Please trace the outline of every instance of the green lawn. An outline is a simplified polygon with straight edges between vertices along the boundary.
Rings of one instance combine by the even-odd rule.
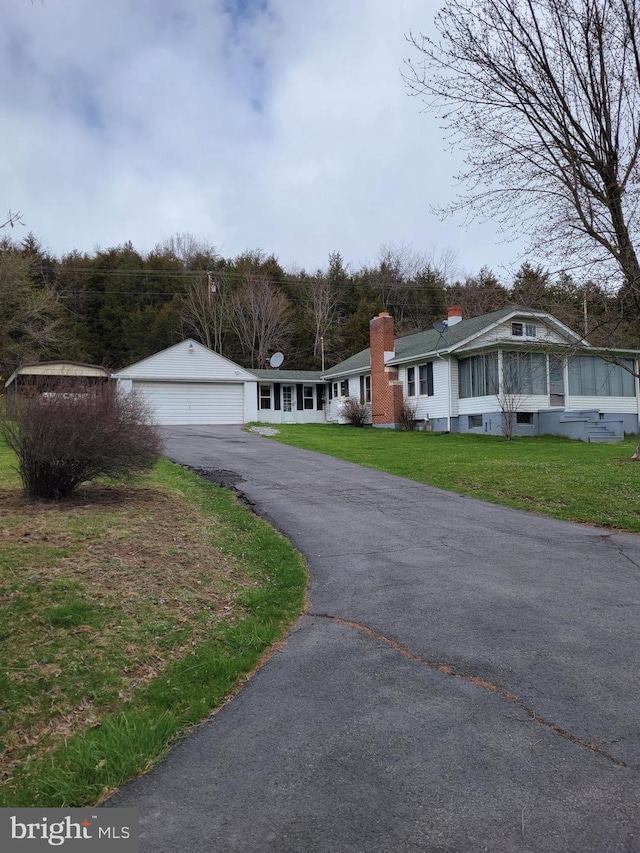
[[[509,442],[499,437],[421,432],[409,432],[331,425],[284,425],[274,440],[323,453],[461,494],[566,520],[578,521],[640,533],[640,463],[630,461],[636,445],[636,438],[628,438],[621,444],[591,444],[554,437],[519,438]]]
[[[207,717],[247,676],[303,609],[307,577],[303,559],[279,533],[239,504],[232,493],[209,483],[162,459],[151,475],[134,484],[90,485],[75,498],[62,503],[28,502],[22,497],[12,454],[0,444],[0,807],[89,805],[151,766],[191,727]]]

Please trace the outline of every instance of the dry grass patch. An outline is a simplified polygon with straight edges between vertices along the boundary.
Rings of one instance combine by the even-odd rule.
[[[243,613],[236,600],[239,593],[256,585],[235,558],[216,545],[216,521],[176,492],[150,486],[90,486],[63,504],[26,501],[16,489],[0,489],[0,652],[3,662],[0,683],[0,779],[7,782],[17,764],[40,756],[77,731],[98,725],[101,716],[122,706],[140,686],[155,678],[167,665],[214,632],[217,626],[233,624]]]

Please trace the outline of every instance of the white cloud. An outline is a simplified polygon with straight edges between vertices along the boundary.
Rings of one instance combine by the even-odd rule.
[[[402,61],[412,53],[404,35],[429,26],[438,4],[419,0],[325,0],[321,3],[301,3],[297,0],[192,0],[115,0],[98,4],[69,0],[16,4],[5,10],[0,45],[0,72],[6,82],[0,96],[5,155],[0,163],[1,207],[22,210],[27,224],[56,254],[130,241],[143,251],[178,230],[209,238],[227,257],[252,247],[275,253],[285,266],[324,267],[329,251],[338,250],[355,265],[375,259],[381,244],[398,243],[422,251],[449,247],[457,252],[460,266],[475,271],[484,263],[497,268],[516,256],[513,247],[497,244],[494,228],[475,226],[466,233],[454,221],[441,222],[429,212],[429,205],[453,199],[456,160],[447,152],[435,119],[408,95],[401,78]]]

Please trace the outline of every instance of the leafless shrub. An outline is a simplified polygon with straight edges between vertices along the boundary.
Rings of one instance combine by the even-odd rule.
[[[30,498],[59,500],[69,497],[81,483],[102,476],[125,479],[152,466],[160,454],[161,439],[157,428],[152,424],[148,407],[134,394],[126,395],[118,393],[112,385],[77,384],[71,389],[49,391],[32,396],[18,397],[12,401],[10,414],[0,425],[2,435],[18,457],[20,473],[26,495]]]
[[[411,401],[404,399],[402,405],[398,413],[398,422],[402,430],[411,431],[415,430],[418,424],[417,407],[415,401]]]
[[[368,417],[368,409],[366,404],[361,402],[354,397],[347,397],[342,404],[341,413],[342,417],[351,425],[355,427],[364,427]]]

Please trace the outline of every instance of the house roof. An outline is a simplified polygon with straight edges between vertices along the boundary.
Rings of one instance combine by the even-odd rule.
[[[531,316],[543,317],[556,326],[566,335],[577,341],[581,340],[580,336],[562,324],[555,318],[545,312],[534,311],[515,305],[486,314],[464,320],[448,327],[441,333],[433,329],[401,337],[395,339],[395,355],[387,364],[397,364],[414,359],[431,356],[437,353],[451,352],[510,316]],[[352,373],[361,372],[370,368],[370,349],[367,348],[326,371],[323,375],[327,378]]]
[[[321,371],[299,370],[263,369],[255,369],[251,371],[259,380],[273,382],[309,382],[318,383],[323,382]]]
[[[74,361],[57,360],[55,361],[26,363],[17,368],[5,382],[7,388],[20,376],[33,376],[98,377],[109,379],[111,371],[103,366]]]

